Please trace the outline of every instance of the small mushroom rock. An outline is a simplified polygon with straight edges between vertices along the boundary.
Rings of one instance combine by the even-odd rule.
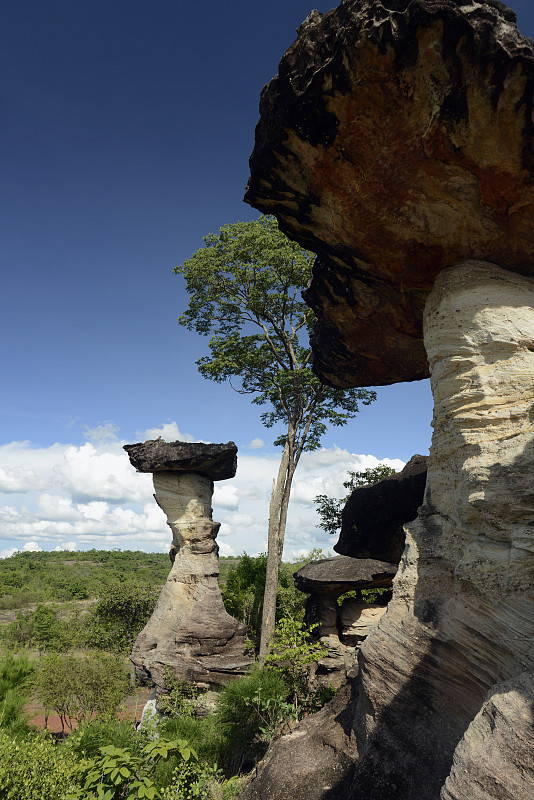
[[[343,556],[337,556],[309,563],[294,573],[294,581],[296,588],[303,592],[317,594],[331,595],[337,597],[346,592],[357,589],[384,588],[390,588],[397,569],[397,565],[372,559],[360,559]]]
[[[217,579],[219,572],[218,549],[215,539],[220,525],[212,520],[213,480],[231,477],[235,474],[237,449],[233,443],[226,445],[213,445],[155,440],[124,447],[133,465],[141,472],[153,472],[155,500],[167,516],[167,522],[173,533],[171,552],[172,567],[152,615],[135,642],[131,658],[140,674],[150,677],[158,687],[164,685],[164,668],[171,668],[182,680],[218,685],[245,674],[251,666],[252,659],[245,655],[246,627],[226,613]]]

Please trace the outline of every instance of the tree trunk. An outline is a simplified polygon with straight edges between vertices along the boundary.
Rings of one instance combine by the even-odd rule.
[[[270,505],[266,578],[263,606],[259,658],[260,666],[263,666],[269,647],[269,643],[274,638],[277,589],[278,579],[278,570],[282,554],[288,503],[292,479],[294,472],[294,465],[290,463],[290,450],[289,445],[287,441],[284,448],[276,482],[273,486]]]

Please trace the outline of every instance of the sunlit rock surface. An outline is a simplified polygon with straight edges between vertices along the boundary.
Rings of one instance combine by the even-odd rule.
[[[164,685],[164,668],[171,668],[176,675],[187,681],[218,685],[243,674],[249,669],[252,659],[245,655],[246,627],[226,613],[217,580],[219,572],[218,547],[215,540],[220,525],[212,520],[212,512],[213,476],[235,474],[235,465],[228,467],[228,446],[211,445],[211,451],[206,453],[204,445],[184,443],[161,443],[157,441],[126,447],[133,462],[142,453],[144,471],[154,471],[153,477],[156,501],[164,512],[173,535],[171,550],[172,568],[149,621],[136,640],[131,656],[132,661],[141,674],[149,677],[159,686]],[[173,463],[173,471],[160,471],[159,466]],[[192,464],[205,474],[189,473]],[[236,448],[229,454],[234,461]],[[219,462],[214,448],[219,448]]]

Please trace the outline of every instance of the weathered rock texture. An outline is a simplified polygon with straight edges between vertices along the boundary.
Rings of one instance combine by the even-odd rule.
[[[376,588],[390,588],[398,565],[370,559],[353,559],[344,555],[309,563],[294,573],[294,582],[297,589],[310,595],[305,605],[305,622],[316,627],[313,635],[328,648],[328,652],[319,660],[314,673],[315,680],[321,685],[338,687],[357,672],[356,649],[373,629],[385,611],[391,593],[385,593],[382,604],[370,605],[365,603],[360,594],[359,599],[344,599],[340,607],[337,600],[345,592]]]
[[[337,787],[348,784],[354,769],[356,753],[352,725],[352,713],[354,704],[357,700],[357,685],[355,681],[349,681],[332,700],[319,712],[304,719],[295,730],[276,741],[270,746],[264,759],[259,763],[255,777],[240,795],[240,800],[269,800],[276,798],[287,800],[321,800],[326,797],[335,800],[348,800],[345,793],[339,794]]]
[[[123,449],[128,453],[131,462],[138,472],[151,472],[172,471],[198,474],[215,481],[234,477],[237,469],[237,448],[233,441],[226,444],[196,443],[177,441],[169,443],[160,438],[130,445],[125,445]]]
[[[420,455],[414,455],[401,472],[386,477],[374,484],[356,488],[348,500],[342,512],[342,526],[339,540],[334,547],[335,552],[358,559],[375,559],[398,563],[404,550],[405,536],[403,525],[416,518],[418,508],[422,504],[426,482],[427,470],[427,457]]]
[[[430,373],[435,402],[434,429],[424,502],[417,519],[406,526],[406,543],[388,610],[360,650],[359,697],[353,706],[352,768],[321,797],[357,800],[479,800],[531,800],[534,796],[534,757],[531,728],[534,642],[534,441],[532,376],[534,372],[534,280],[534,241],[533,110],[534,64],[532,43],[517,34],[514,14],[497,2],[428,0],[346,0],[328,15],[311,14],[280,67],[280,76],[264,91],[248,198],[257,208],[275,213],[286,231],[319,254],[308,298],[320,318],[314,346],[316,370],[337,386],[357,386],[418,378]],[[291,795],[279,790],[273,774],[268,786],[258,778],[252,797],[280,800]],[[320,765],[310,782],[320,783]]]
[[[305,297],[316,313],[314,369],[337,386],[372,385],[427,377],[428,365],[422,339],[422,318],[424,303],[440,269],[474,256],[529,275],[534,271],[533,92],[534,85],[533,46],[515,28],[515,14],[500,3],[446,0],[346,0],[325,16],[313,11],[299,30],[299,37],[280,62],[278,75],[263,92],[246,200],[264,212],[276,214],[282,229],[318,254],[313,281]]]
[[[392,580],[397,570],[397,565],[373,559],[360,559],[338,556],[309,563],[294,573],[294,582],[297,589],[306,593],[331,596],[335,598],[348,591],[359,589],[382,588],[389,588],[392,584]]]
[[[245,673],[251,665],[251,658],[244,655],[246,627],[226,613],[217,580],[219,572],[218,549],[215,540],[220,525],[212,520],[211,500],[213,492],[213,481],[204,475],[185,471],[158,471],[164,457],[164,464],[173,463],[176,469],[186,469],[192,462],[205,473],[228,476],[228,446],[191,444],[178,442],[163,445],[158,441],[125,447],[132,460],[142,457],[143,472],[154,468],[155,500],[165,513],[173,535],[171,551],[172,568],[150,619],[136,641],[130,658],[140,673],[149,676],[158,687],[164,685],[164,669],[169,666],[176,675],[187,681],[218,685]],[[204,447],[213,448],[209,453]]]

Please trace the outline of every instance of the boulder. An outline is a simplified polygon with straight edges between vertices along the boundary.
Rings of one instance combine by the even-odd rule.
[[[349,681],[331,701],[318,713],[307,717],[291,732],[274,741],[270,746],[265,757],[258,765],[251,781],[239,796],[240,800],[270,800],[275,797],[287,800],[320,800],[327,797],[333,800],[349,800],[343,788],[353,772],[356,755],[355,742],[352,727],[352,711],[358,695],[358,681]]]
[[[276,214],[282,229],[318,255],[307,298],[318,318],[314,341],[314,368],[322,378],[339,387],[377,385],[430,376],[434,400],[433,436],[424,498],[416,519],[405,524],[406,541],[388,610],[359,650],[358,700],[352,705],[351,769],[345,771],[337,785],[320,793],[320,766],[307,777],[315,797],[361,800],[435,800],[439,797],[531,800],[534,795],[534,749],[527,734],[518,762],[512,743],[528,729],[532,684],[521,676],[531,670],[534,615],[534,526],[532,386],[534,367],[534,132],[533,122],[534,48],[515,28],[515,14],[495,0],[346,0],[323,17],[314,11],[299,30],[299,37],[281,62],[279,74],[263,92],[247,199],[261,210]],[[286,800],[289,776],[264,781],[259,771],[253,797]],[[297,738],[292,754],[295,765],[303,754]]]
[[[427,457],[415,454],[400,472],[386,477],[374,484],[367,486],[357,487],[349,498],[342,512],[342,525],[339,539],[333,550],[339,553],[357,559],[378,559],[399,564],[405,543],[404,524],[415,519],[419,507],[423,501],[427,475]]]
[[[532,760],[534,744],[534,672],[526,672],[514,679],[494,687],[465,733],[455,751],[452,768],[441,795],[441,800],[485,800],[490,797],[496,800],[507,800],[518,797],[526,797],[534,782],[534,770]]]
[[[341,626],[341,641],[347,645],[358,646],[371,633],[387,610],[387,605],[367,604],[355,598],[345,598],[342,603],[339,614]]]
[[[124,450],[128,453],[132,465],[136,468],[138,472],[150,473],[168,471],[199,474],[214,481],[228,479],[235,476],[237,467],[237,446],[232,442],[221,444],[192,443],[179,441],[167,442],[161,438],[124,446]]]

